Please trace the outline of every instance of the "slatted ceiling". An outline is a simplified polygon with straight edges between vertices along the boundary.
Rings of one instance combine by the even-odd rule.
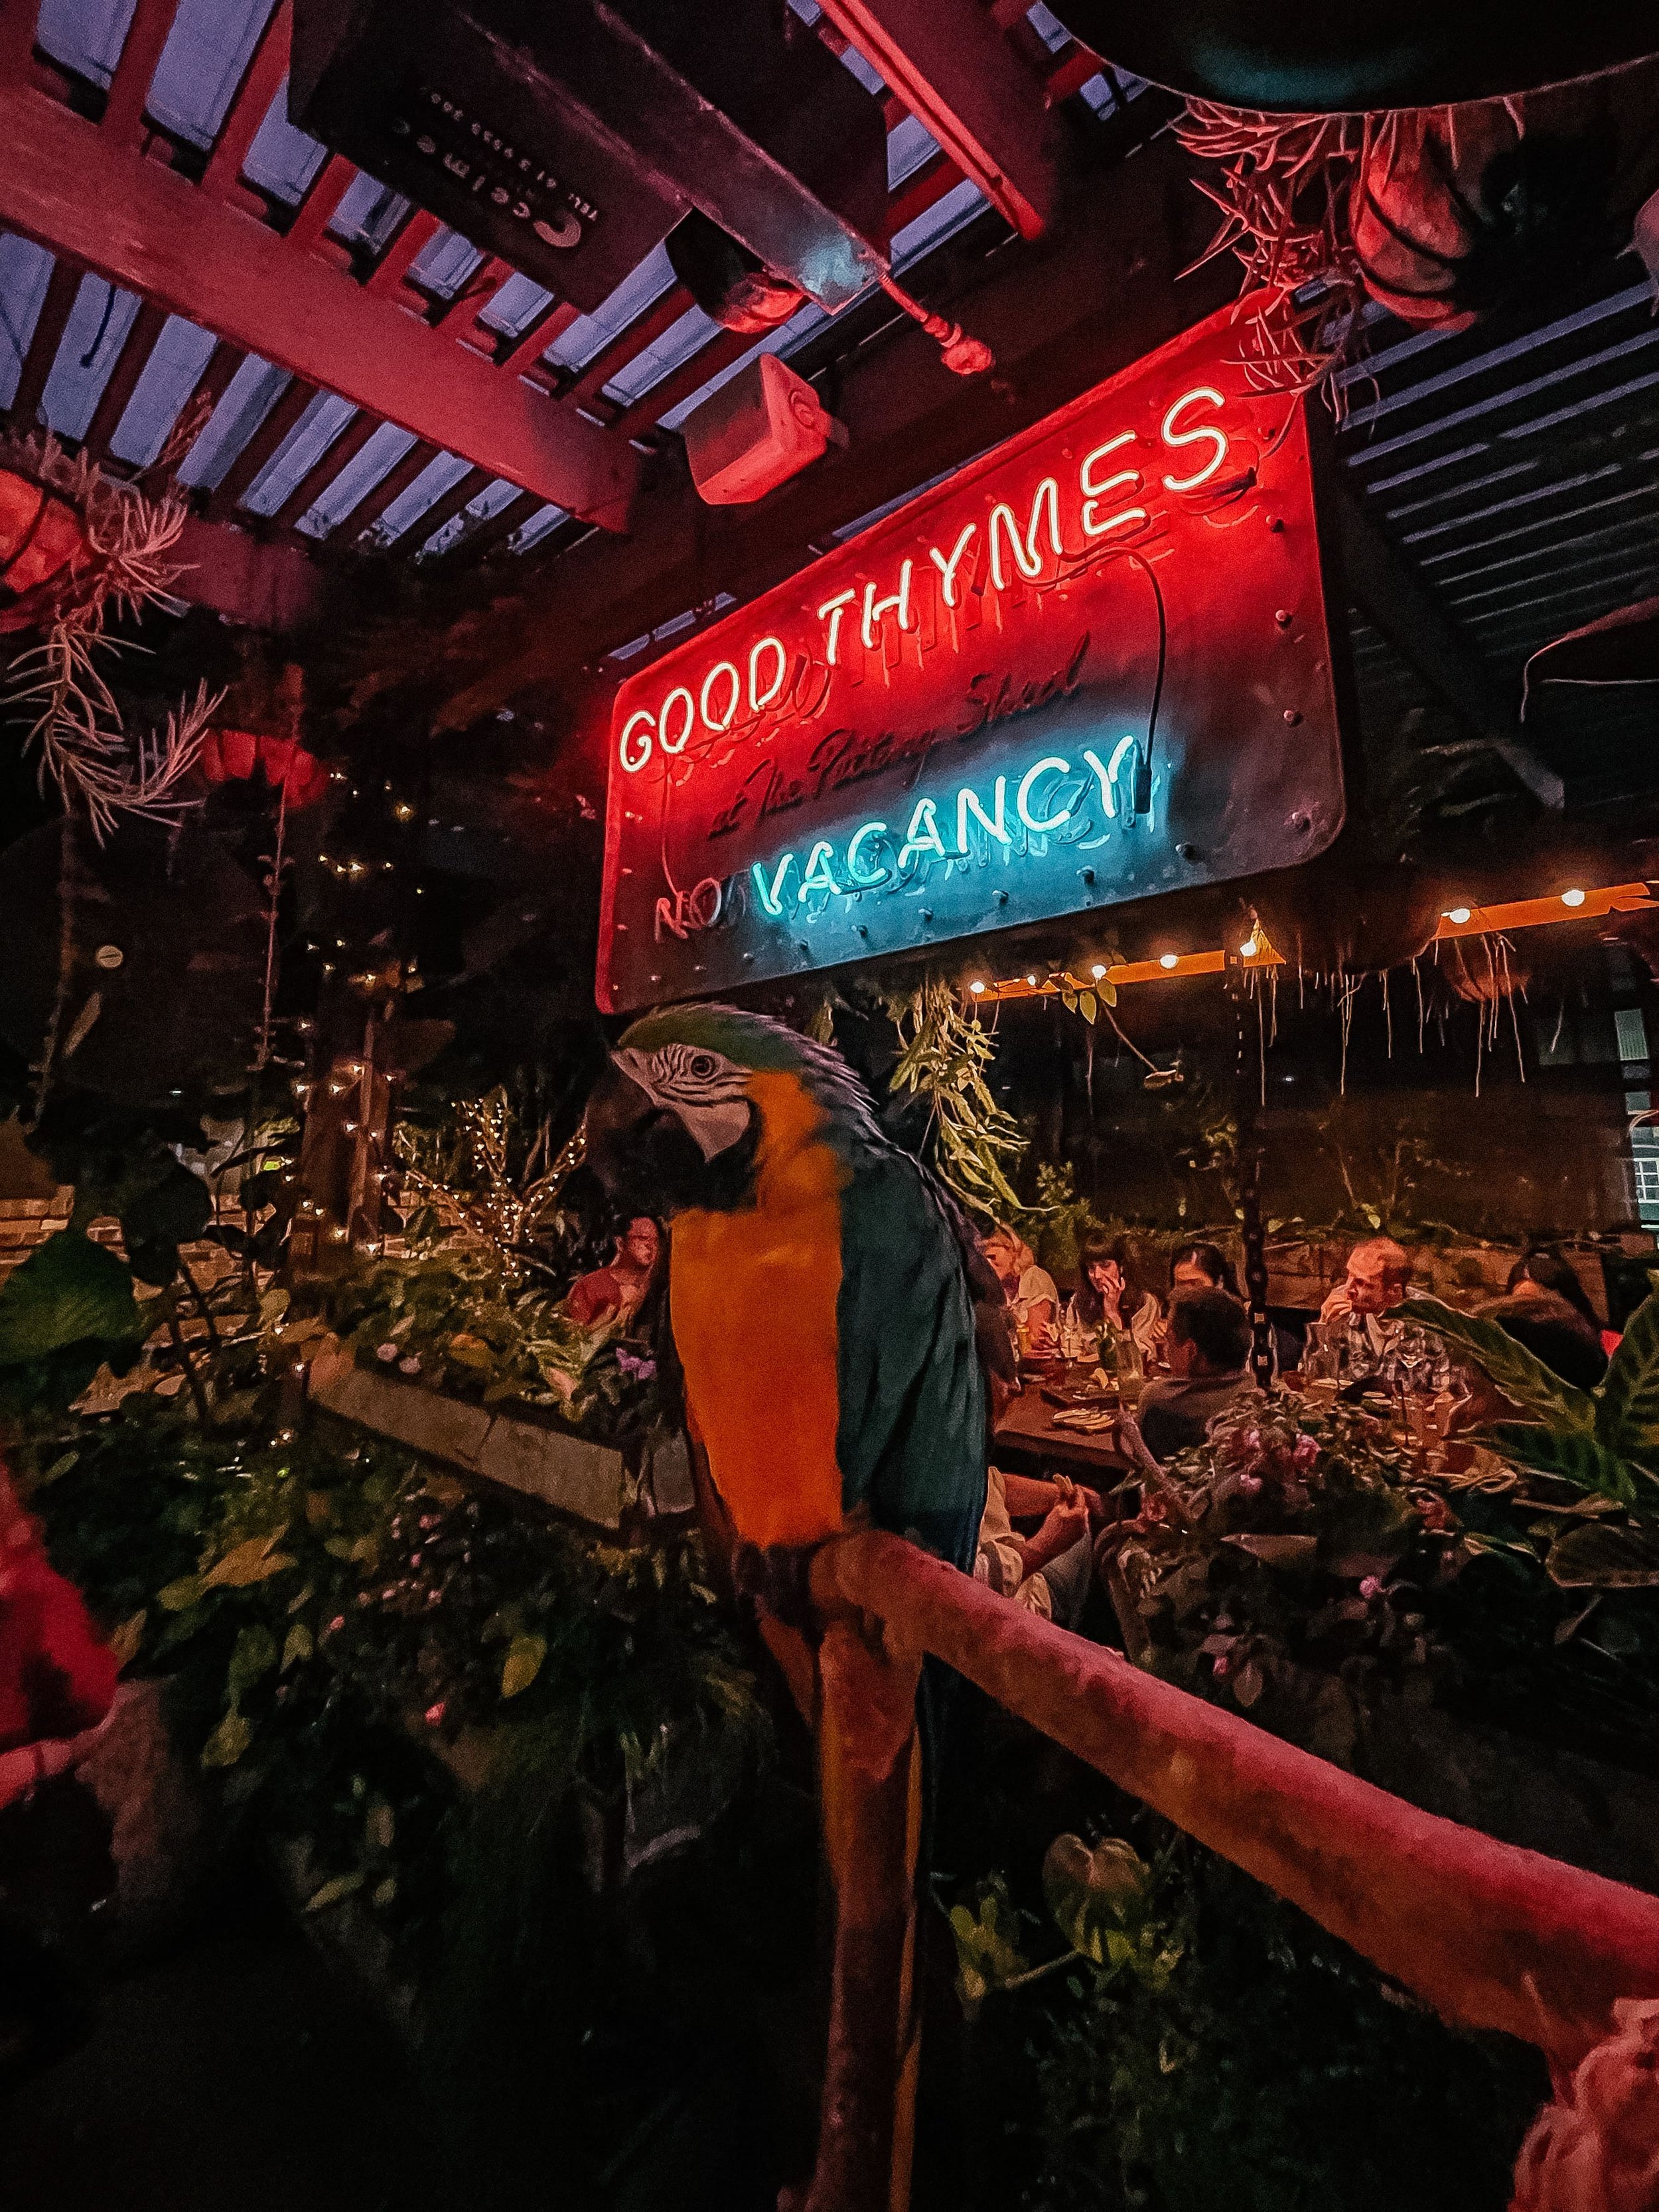
[[[210,501],[209,513],[213,520],[231,520],[246,492],[296,427],[316,396],[315,387],[305,379],[283,373],[276,397],[222,471]]]
[[[485,258],[482,252],[459,234],[441,224],[408,268],[408,282],[442,301],[452,300],[461,291]]]
[[[336,204],[325,227],[326,234],[350,248],[372,255],[382,252],[411,213],[411,202],[362,172],[356,173]]]
[[[554,295],[521,272],[511,272],[479,311],[477,319],[488,330],[511,342],[525,335],[553,303]]]
[[[939,152],[938,143],[923,123],[914,115],[906,114],[889,132],[887,143],[888,186],[890,193],[895,192]]]
[[[469,472],[471,465],[453,453],[442,453],[431,459],[408,486],[379,516],[373,528],[376,543],[381,546],[395,544]]]
[[[113,368],[140,307],[137,295],[108,285],[101,278],[88,276],[82,280],[41,396],[40,407],[47,426],[60,436],[78,440],[85,434],[106,381]]]
[[[339,438],[356,412],[350,402],[333,393],[318,392],[311,397],[301,415],[239,499],[239,504],[252,514],[273,515]]]
[[[0,406],[11,407],[53,273],[53,256],[32,241],[0,232]]]
[[[417,443],[412,433],[385,422],[371,427],[356,450],[315,493],[308,507],[298,517],[295,526],[304,535],[320,539],[343,524]]]
[[[143,108],[150,121],[204,152],[214,144],[271,14],[276,0],[179,0],[149,86]]]
[[[313,184],[328,157],[325,148],[287,120],[287,78],[285,73],[240,165],[240,176],[286,207],[298,206]]]
[[[659,247],[593,316],[579,316],[534,283],[473,248],[287,123],[285,106],[289,0],[44,0],[38,36],[59,67],[108,92],[109,127],[127,137],[156,129],[178,149],[173,166],[216,196],[264,207],[293,249],[344,258],[370,287],[422,292],[431,303],[426,319],[563,404],[611,418],[612,435],[671,434],[693,405],[763,345],[780,351],[816,335],[825,320],[815,309],[758,345],[720,330],[678,291]],[[84,291],[52,275],[50,258],[0,237],[0,296],[27,294],[52,356],[29,363],[27,331],[0,333],[0,395],[10,384],[27,420],[54,376],[52,406],[66,428],[92,401],[87,418],[112,465],[144,466],[198,387],[217,404],[179,472],[184,483],[216,492],[210,512],[273,514],[308,536],[365,532],[379,543],[406,538],[425,518],[418,550],[563,544],[568,517],[453,457],[354,412],[349,404],[224,347],[178,317],[149,319],[124,353],[107,331],[81,383],[60,369]],[[888,94],[890,177],[900,255],[913,258],[982,206],[899,100]],[[1037,70],[1072,52],[1063,31],[1039,8],[1029,29],[1002,10]],[[33,27],[31,0],[0,0],[0,42],[14,49]],[[841,58],[878,96],[885,90],[878,74],[850,48]],[[1095,106],[1115,99],[1102,80]]]
[[[137,0],[41,0],[33,41],[51,58],[101,88],[108,89],[132,20]]]
[[[720,335],[720,326],[695,304],[685,310],[659,338],[630,357],[621,370],[602,387],[603,397],[623,406],[630,406]]]
[[[555,505],[548,504],[540,507],[515,528],[508,541],[512,551],[521,554],[543,542],[556,528],[570,519],[565,510]]]
[[[459,512],[449,517],[427,537],[418,550],[420,558],[435,557],[449,550],[483,524],[496,519],[516,502],[528,496],[507,479],[495,478],[471,496]]]
[[[665,244],[657,246],[591,314],[579,314],[548,348],[548,359],[559,368],[574,374],[583,371],[632,325],[635,325],[677,283]]]
[[[142,468],[155,460],[212,358],[217,343],[212,335],[179,316],[167,317],[146,359],[106,446],[110,457]]]
[[[356,410],[337,438],[329,441],[315,461],[302,471],[272,513],[278,528],[296,528],[315,512],[315,503],[324,497],[337,477],[347,474],[380,426],[366,410]],[[322,531],[314,529],[304,534],[320,535]]]
[[[239,363],[208,422],[176,471],[179,483],[188,489],[216,491],[293,380],[289,373],[250,354]]]

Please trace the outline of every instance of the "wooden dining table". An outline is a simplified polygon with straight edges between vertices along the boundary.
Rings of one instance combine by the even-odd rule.
[[[1119,1448],[1115,1425],[1090,1431],[1054,1425],[1054,1418],[1064,1407],[1046,1394],[1045,1381],[1050,1388],[1064,1387],[1062,1370],[1049,1377],[1023,1376],[1021,1394],[1011,1400],[993,1427],[993,1455],[997,1463],[1034,1476],[1055,1468],[1102,1492],[1114,1489],[1133,1469],[1132,1462]]]

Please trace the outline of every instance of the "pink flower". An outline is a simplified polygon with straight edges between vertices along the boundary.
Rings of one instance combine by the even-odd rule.
[[[1168,1510],[1165,1501],[1161,1498],[1155,1496],[1145,1498],[1139,1517],[1145,1522],[1159,1524],[1166,1519]]]
[[[1217,1655],[1213,1662],[1213,1675],[1218,1679],[1226,1677],[1231,1671],[1231,1662],[1230,1657],[1226,1654]]]
[[[398,1363],[399,1372],[408,1376],[418,1375],[421,1371],[421,1361],[417,1356],[411,1355],[400,1359]]]
[[[1382,1594],[1382,1585],[1380,1578],[1375,1575],[1369,1575],[1363,1578],[1359,1585],[1359,1595],[1368,1600],[1374,1600]]]
[[[1260,1493],[1263,1486],[1262,1479],[1254,1473],[1246,1473],[1240,1475],[1237,1481],[1238,1491],[1243,1496],[1254,1497]]]
[[[427,1709],[423,1717],[427,1725],[433,1728],[440,1726],[444,1719],[446,1710],[446,1702],[440,1699]]]
[[[398,1347],[395,1342],[389,1340],[380,1344],[376,1349],[376,1357],[382,1362],[390,1363],[395,1361],[398,1356]]]
[[[1319,1444],[1315,1437],[1305,1433],[1297,1435],[1291,1454],[1292,1464],[1299,1473],[1307,1473],[1315,1466],[1319,1455]]]
[[[1443,1533],[1452,1527],[1452,1519],[1449,1508],[1443,1500],[1436,1496],[1425,1495],[1417,1500],[1418,1510],[1425,1528],[1433,1533]]]
[[[343,1614],[336,1617],[328,1623],[325,1632],[330,1634],[337,1633],[345,1626],[345,1620]]]

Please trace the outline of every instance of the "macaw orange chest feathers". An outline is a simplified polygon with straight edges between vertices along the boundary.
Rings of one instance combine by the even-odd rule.
[[[710,1473],[740,1537],[763,1547],[816,1542],[843,1525],[843,1480],[836,1449],[841,1413],[838,1308],[842,1284],[842,1198],[851,1171],[824,1136],[827,1115],[793,1073],[766,1072],[751,1074],[747,1092],[761,1115],[752,1203],[728,1211],[691,1209],[673,1220],[671,1239],[671,1315],[691,1421],[708,1455]]]

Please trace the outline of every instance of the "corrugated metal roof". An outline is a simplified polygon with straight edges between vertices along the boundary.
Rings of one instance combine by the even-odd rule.
[[[1577,299],[1450,337],[1407,332],[1386,318],[1370,327],[1369,359],[1343,378],[1351,406],[1336,447],[1366,508],[1494,678],[1499,696],[1519,706],[1527,657],[1560,634],[1659,590],[1659,327],[1651,292],[1624,259],[1588,278]],[[1570,806],[1659,788],[1659,694],[1650,690],[1543,688],[1533,693],[1525,728],[1535,748],[1566,782]],[[1355,662],[1364,712],[1375,722],[1413,714],[1442,736],[1451,726],[1388,645],[1362,623],[1356,630]]]

